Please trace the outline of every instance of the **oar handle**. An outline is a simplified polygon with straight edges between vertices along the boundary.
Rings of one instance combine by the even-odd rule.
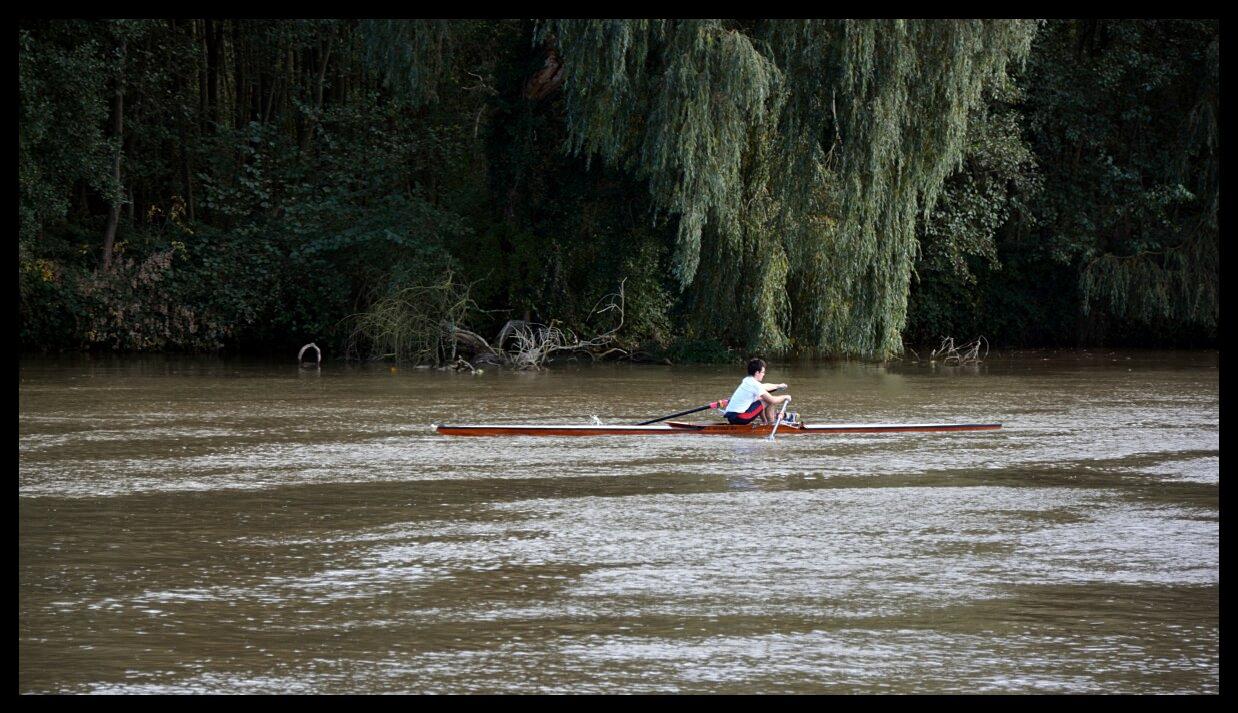
[[[787,405],[791,402],[791,398],[789,396],[783,403],[773,428],[767,440],[773,441],[776,433],[786,411]]]

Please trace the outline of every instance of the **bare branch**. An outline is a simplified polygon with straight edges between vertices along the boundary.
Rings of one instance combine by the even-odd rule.
[[[984,356],[988,357],[989,347],[986,337],[980,336],[978,338],[960,347],[955,345],[953,338],[949,337],[943,338],[941,345],[930,353],[930,361],[936,361],[939,357],[945,365],[967,365],[981,363],[980,348],[984,347]]]

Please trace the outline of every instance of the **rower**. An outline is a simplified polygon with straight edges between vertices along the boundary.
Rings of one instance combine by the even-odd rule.
[[[762,383],[766,373],[766,364],[762,359],[754,358],[747,363],[747,375],[728,401],[724,416],[729,423],[737,425],[750,424],[759,417],[767,424],[772,424],[776,417],[778,408],[791,399],[790,395],[773,395],[773,391],[788,388],[786,383],[769,385]],[[784,422],[793,422],[797,420],[797,413],[786,413]]]

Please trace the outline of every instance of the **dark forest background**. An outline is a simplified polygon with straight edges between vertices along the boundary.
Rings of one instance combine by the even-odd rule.
[[[480,335],[497,346],[504,325],[538,323],[640,358],[709,362],[742,355],[885,358],[909,348],[983,336],[995,347],[1216,346],[1219,278],[1219,27],[1204,20],[926,21],[419,21],[175,20],[25,20],[18,25],[20,341],[24,350],[289,351],[313,341],[332,354],[442,362],[478,347],[454,335]]]

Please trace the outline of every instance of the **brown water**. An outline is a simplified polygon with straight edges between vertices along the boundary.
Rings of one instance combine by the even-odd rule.
[[[482,375],[335,366],[305,372],[286,364],[165,358],[22,360],[19,405],[19,691],[23,693],[426,693],[666,692],[761,693],[1217,693],[1219,686],[1218,518],[1219,448],[1218,358],[1216,352],[997,354],[975,369],[905,364],[771,365],[768,380],[790,383],[795,407],[807,422],[1003,422],[999,432],[812,436],[767,441],[720,437],[450,438],[431,433],[430,422],[633,422],[728,396],[742,375],[724,367],[566,366],[540,373],[489,371]]]

